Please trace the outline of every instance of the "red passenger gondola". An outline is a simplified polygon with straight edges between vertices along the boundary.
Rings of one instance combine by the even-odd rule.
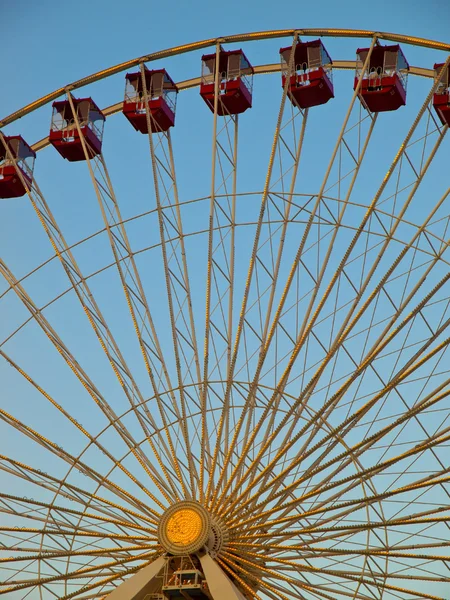
[[[371,112],[393,111],[406,104],[406,90],[409,65],[399,45],[392,45],[386,46],[378,45],[373,48],[368,67],[364,73],[359,95],[363,102]],[[361,74],[362,68],[370,49],[357,49],[357,67],[354,82],[354,89],[356,89]]]
[[[4,143],[0,142],[0,198],[14,198],[23,196],[31,187],[33,176],[34,163],[36,154],[21,136],[4,136]],[[20,176],[22,174],[23,182]]]
[[[450,125],[450,64],[443,73],[433,96],[433,105],[443,125]],[[438,80],[445,63],[434,64],[435,76],[435,80]]]
[[[288,90],[288,96],[293,104],[298,104],[302,109],[324,104],[334,97],[334,92],[332,80],[332,61],[320,39],[308,42],[298,42],[295,48]],[[289,69],[292,46],[280,49],[282,76],[282,84],[284,88]]]
[[[178,90],[176,85],[164,69],[158,70],[149,70],[145,67],[145,81],[151,116],[151,132],[166,131],[174,125],[175,117],[176,101]],[[141,71],[126,74],[126,86],[123,107],[123,113],[137,131],[148,134],[148,129],[146,113],[145,99]]]
[[[85,155],[73,112],[68,100],[53,102],[53,112],[49,140],[62,156],[71,162],[85,160]],[[79,99],[73,98],[73,103],[79,123],[80,129],[86,143],[90,157],[100,154],[102,145],[103,130],[105,118],[103,114],[91,98],[85,98]]]
[[[226,51],[221,49],[219,55],[219,94],[217,110],[217,115],[238,114],[242,113],[252,106],[253,69],[242,50]],[[216,66],[216,53],[202,56],[202,75],[200,89],[200,94],[213,113],[214,111],[215,84]]]

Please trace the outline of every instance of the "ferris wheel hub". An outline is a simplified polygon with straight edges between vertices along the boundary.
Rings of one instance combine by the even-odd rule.
[[[158,526],[158,538],[160,543],[167,552],[174,555],[184,555],[194,553],[206,547],[210,554],[216,555],[221,549],[226,536],[222,523],[213,518],[204,506],[195,501],[182,501],[170,506],[162,516]]]

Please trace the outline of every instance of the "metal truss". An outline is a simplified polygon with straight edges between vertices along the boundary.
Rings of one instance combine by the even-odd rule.
[[[65,93],[83,149],[86,176],[72,185],[90,201],[80,220],[97,215],[103,228],[82,238],[74,222],[66,233],[56,191],[28,183],[16,162],[16,174],[27,191],[27,205],[34,220],[28,235],[45,248],[46,260],[25,269],[5,244],[5,258],[0,259],[1,305],[0,374],[4,381],[0,411],[0,517],[0,596],[15,598],[98,600],[164,598],[161,574],[170,561],[157,534],[162,513],[181,500],[201,503],[213,523],[207,545],[191,556],[211,600],[415,600],[445,600],[450,582],[450,464],[450,379],[448,371],[450,336],[450,236],[447,127],[436,118],[431,101],[440,80],[421,65],[409,72],[433,81],[388,130],[387,115],[372,114],[359,96],[373,49],[383,39],[444,51],[448,67],[450,45],[383,32],[309,29],[262,32],[202,41],[127,61],[50,94],[1,121],[2,128]],[[301,36],[369,37],[369,51],[330,145],[317,140],[316,107],[301,109],[289,95],[289,76],[296,68],[293,51],[275,107],[253,105],[269,143],[265,157],[246,135],[247,115],[227,114],[222,103],[218,68],[207,155],[211,168],[206,190],[200,198],[186,198],[176,172],[177,129],[162,132],[151,110],[144,63],[213,46],[218,60],[223,44],[288,37],[294,48]],[[136,174],[143,185],[144,213],[130,214],[122,199],[105,139],[105,155],[91,153],[74,108],[73,90],[134,66],[140,67],[148,130],[148,169]],[[244,192],[246,156],[254,151],[255,176],[265,164],[259,186]],[[84,262],[92,241],[104,241],[102,264]],[[279,65],[261,65],[254,70],[263,81],[281,70]],[[178,87],[186,91],[199,85],[200,78],[189,78]],[[40,301],[40,290],[50,283],[56,290]],[[354,61],[337,61],[337,69],[355,68]],[[105,301],[105,282],[111,285],[111,308]],[[108,117],[122,109],[117,102],[105,110]],[[0,133],[9,162],[15,162]],[[49,142],[45,138],[35,146],[41,151]]]

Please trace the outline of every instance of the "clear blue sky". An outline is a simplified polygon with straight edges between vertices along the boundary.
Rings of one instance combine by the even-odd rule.
[[[0,30],[2,53],[0,100],[0,119],[41,96],[89,74],[127,60],[181,44],[230,34],[288,28],[348,28],[392,32],[446,41],[450,39],[450,0],[395,0],[375,2],[322,0],[277,2],[236,0],[221,3],[192,0],[129,2],[85,0],[0,0]],[[38,159],[35,173],[70,244],[103,227],[84,164],[70,165],[49,148]],[[92,403],[46,339],[31,324],[6,349],[89,430],[98,431],[104,423],[92,409]],[[182,200],[209,194],[211,116],[195,91],[180,94],[174,140]],[[125,216],[142,213],[151,193],[148,177],[149,168],[147,139],[136,134],[120,114],[106,122],[105,153]],[[244,191],[261,189],[281,90],[279,75],[265,78],[255,83],[255,107],[242,118],[241,172]],[[27,199],[0,203],[0,253],[17,273],[24,274],[53,254]],[[126,403],[76,299],[66,296],[47,312],[52,323],[93,377],[110,402]],[[298,191],[316,194],[352,90],[352,74],[342,71],[336,79],[336,99],[310,114],[311,130],[307,155],[298,180]],[[40,395],[7,365],[0,360],[0,391],[7,389],[1,405],[75,453],[85,446],[69,424],[55,427],[54,414]],[[378,186],[430,84],[410,77],[408,106],[397,114],[381,115],[370,156],[379,169],[361,182],[358,195],[367,183]],[[117,277],[109,273],[95,278],[92,287],[139,381],[148,383]],[[55,260],[27,283],[28,290],[41,306],[67,287],[67,279]],[[0,441],[8,435],[17,458],[47,465],[48,471],[66,473],[68,468],[1,424]],[[50,121],[50,107],[46,107],[7,128],[7,133],[22,133],[31,144],[47,135]],[[104,238],[80,249],[76,257],[85,273],[111,262],[109,247]],[[123,73],[89,91],[102,107],[121,100],[124,86]],[[0,305],[8,318],[0,322],[0,341],[28,315],[11,293]],[[200,75],[200,53],[175,58],[168,69],[176,81]],[[356,40],[324,40],[334,59],[354,59],[356,47],[365,43]],[[436,161],[438,176],[426,189],[429,196],[442,193],[448,161],[448,143]],[[247,56],[256,63],[276,62],[279,40],[268,44],[267,54],[255,43]],[[143,221],[129,227],[142,249],[157,229],[156,221]],[[438,53],[404,46],[405,54],[412,64],[431,67]],[[151,251],[140,256],[138,266],[147,274],[148,291],[153,292],[152,268],[159,269]],[[200,256],[201,273],[194,273],[194,295],[203,300],[205,259]],[[237,296],[242,290],[248,259],[237,265]],[[420,195],[414,216],[419,223],[428,197]],[[156,314],[165,300],[164,293],[156,299]],[[163,342],[170,356],[171,341],[169,334]],[[366,205],[371,197],[369,192],[358,196]],[[85,195],[74,190],[79,184],[89,190]],[[121,444],[112,439],[111,446],[122,452]],[[197,226],[190,212],[187,226]],[[92,463],[102,465],[102,457],[94,456]],[[199,304],[199,320],[202,324],[203,304]],[[247,203],[256,212],[258,201]],[[203,329],[197,329],[201,347]],[[195,268],[196,248],[191,248]],[[6,288],[2,280],[0,293]]]
[[[208,2],[197,0],[174,0],[167,2],[148,1],[140,2],[78,0],[74,2],[56,2],[52,0],[1,0],[2,74],[2,92],[0,96],[0,115],[5,115],[33,99],[76,79],[116,63],[161,49],[197,40],[236,33],[271,29],[320,27],[366,29],[388,31],[438,39],[444,41],[449,39],[450,3],[446,0],[382,0],[375,2],[326,0],[307,2],[292,0],[273,2],[266,0],[231,0],[227,2]]]

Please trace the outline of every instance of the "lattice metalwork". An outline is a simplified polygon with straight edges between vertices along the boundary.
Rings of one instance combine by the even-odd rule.
[[[16,600],[132,598],[134,585],[150,598],[167,599],[167,589],[194,586],[207,598],[330,600],[442,600],[449,597],[450,414],[449,337],[450,314],[448,128],[433,110],[433,96],[440,82],[428,62],[427,48],[439,52],[444,74],[450,61],[448,44],[368,31],[288,30],[210,40],[142,57],[86,78],[33,103],[1,121],[0,145],[27,193],[25,199],[2,201],[0,215],[9,230],[1,240],[0,337],[1,400],[0,411],[0,595]],[[368,47],[364,61],[334,60],[335,97],[324,106],[301,108],[288,89],[291,75],[299,70],[293,51],[281,86],[280,65],[256,65],[253,107],[239,115],[226,110],[219,68],[214,75],[214,105],[209,112],[200,98],[186,125],[186,113],[178,108],[175,128],[163,129],[152,111],[153,89],[148,89],[145,65],[167,57],[192,56],[211,45],[218,65],[221,49],[252,41],[269,47],[273,38],[286,38],[293,47],[308,36],[364,37]],[[139,65],[148,136],[141,136],[115,119],[121,102],[102,109],[107,118],[103,151],[96,154],[88,144],[74,106],[74,90],[103,80]],[[38,153],[33,179],[26,178],[4,140],[18,119],[62,96],[71,108],[84,159],[75,165],[55,161],[45,137],[33,146]],[[360,95],[373,50],[383,39],[424,48],[424,63],[410,68],[407,107],[389,115],[370,112]],[[175,86],[192,104],[201,81],[192,70]],[[345,71],[357,67],[354,88]]]

